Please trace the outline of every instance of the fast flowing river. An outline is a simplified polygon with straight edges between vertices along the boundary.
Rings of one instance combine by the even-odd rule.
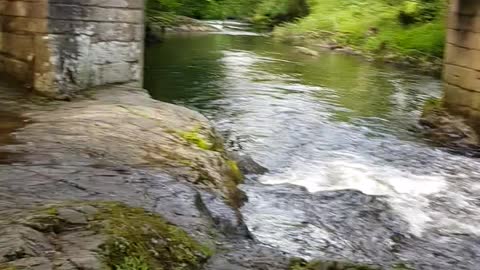
[[[296,53],[295,48],[277,43],[268,37],[233,33],[171,35],[162,43],[147,49],[145,83],[154,98],[187,106],[198,110],[211,119],[220,133],[225,136],[229,149],[248,155],[269,170],[267,174],[251,176],[243,188],[249,199],[242,211],[250,231],[262,243],[305,258],[323,258],[380,263],[404,262],[420,269],[478,269],[480,252],[480,163],[477,159],[454,154],[431,145],[420,134],[417,123],[423,103],[429,98],[441,96],[441,82],[436,78],[420,75],[412,71],[377,65],[353,56],[322,52],[317,58]]]

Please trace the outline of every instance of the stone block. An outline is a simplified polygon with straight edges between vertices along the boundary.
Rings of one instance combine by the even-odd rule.
[[[140,84],[142,80],[144,19],[143,12],[144,0],[0,0],[0,72],[7,72],[18,79],[32,85],[36,90],[51,96],[66,94],[93,86],[114,83],[119,83],[136,81]]]
[[[444,80],[448,83],[468,90],[480,92],[480,72],[472,69],[448,64],[445,64],[444,69]]]
[[[27,61],[32,61],[34,57],[34,36],[32,35],[19,34],[3,32],[2,34],[0,31],[0,40],[1,38],[0,47],[0,53],[2,53],[10,55],[17,59]]]
[[[139,10],[118,8],[108,8],[92,6],[59,5],[53,5],[49,7],[49,18],[54,19],[79,21],[112,22],[117,22],[136,23],[140,24],[143,23],[143,11]]]
[[[446,64],[450,64],[474,69],[476,70],[480,70],[480,51],[472,49],[461,47],[447,42],[446,47],[445,59],[444,61]]]
[[[123,8],[138,9],[142,9],[144,5],[144,0],[51,0],[49,1],[51,5],[62,4],[75,5],[86,6],[109,7]]]
[[[480,32],[473,32],[462,30],[447,29],[447,38],[448,42],[452,44],[460,47],[478,50],[480,50]]]
[[[113,41],[109,42],[99,42],[91,45],[91,55],[93,63],[102,65],[103,64],[113,63],[120,62],[138,62],[141,57],[142,50],[141,49],[142,44],[138,42],[124,42]]]
[[[450,83],[445,83],[444,90],[444,99],[446,104],[450,107],[470,107],[472,102],[472,91],[469,91],[457,86],[449,84]]]
[[[5,73],[20,81],[27,83],[32,83],[32,67],[29,63],[25,62],[6,56],[0,54],[0,72]]]
[[[463,15],[455,13],[449,13],[448,17],[447,26],[448,29],[465,30],[465,31],[480,32],[480,16]]]
[[[46,18],[48,15],[48,6],[47,1],[0,1],[0,8],[2,15],[21,17],[34,18]]]
[[[46,18],[34,18],[20,17],[2,16],[0,13],[0,25],[4,28],[0,31],[9,32],[15,32],[42,33],[46,33],[48,28],[47,26],[48,22]]]
[[[450,0],[449,5],[449,11],[453,13],[457,13],[457,14],[474,16],[477,15],[479,9],[480,11],[480,2],[476,0]]]
[[[121,63],[116,63],[97,66],[96,75],[97,79],[95,85],[102,85],[116,83],[121,83],[128,82],[132,80],[132,75],[131,64],[124,62],[119,62]]]
[[[119,23],[101,22],[99,23],[92,23],[94,31],[96,34],[95,38],[99,41],[141,41],[143,38],[144,25],[142,24]]]

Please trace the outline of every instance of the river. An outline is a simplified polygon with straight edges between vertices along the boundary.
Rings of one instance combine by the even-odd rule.
[[[145,85],[154,98],[194,108],[206,115],[225,138],[229,149],[250,156],[270,171],[265,175],[251,175],[243,188],[250,199],[242,210],[250,231],[262,243],[308,259],[320,257],[380,263],[400,261],[413,264],[421,269],[477,269],[480,235],[480,179],[478,159],[455,154],[434,146],[421,136],[417,122],[426,99],[441,96],[441,80],[412,71],[376,64],[355,56],[326,52],[316,57],[299,54],[293,47],[278,43],[264,35],[222,34],[180,34],[168,36],[164,42],[146,49]]]

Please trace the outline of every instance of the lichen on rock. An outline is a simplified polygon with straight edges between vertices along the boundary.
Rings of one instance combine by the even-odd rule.
[[[25,260],[40,258],[37,262],[38,269],[47,269],[51,265],[63,266],[68,269],[67,265],[73,263],[77,269],[147,270],[180,270],[201,269],[202,266],[213,253],[209,248],[200,244],[194,240],[184,231],[166,221],[160,216],[146,211],[140,208],[133,208],[120,203],[112,202],[94,202],[84,203],[69,202],[53,205],[33,211],[26,216],[13,222],[18,227],[11,227],[7,235],[11,234],[11,238],[20,244],[11,250],[0,250],[2,257],[0,261],[0,269],[30,269],[33,265],[28,263],[25,268]]]

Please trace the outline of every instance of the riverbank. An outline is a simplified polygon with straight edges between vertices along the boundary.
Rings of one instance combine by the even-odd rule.
[[[441,68],[444,48],[445,34],[445,28],[444,24],[446,11],[445,1],[430,1],[426,2],[408,1],[402,1],[395,3],[388,3],[384,1],[372,0],[363,0],[354,3],[350,1],[318,1],[312,0],[310,4],[310,14],[294,22],[283,24],[275,28],[273,35],[279,40],[315,49],[324,48],[363,55],[370,59],[410,66],[425,70],[438,72]]]
[[[396,53],[393,51],[385,51],[379,54],[353,46],[340,43],[331,42],[328,38],[319,38],[315,35],[311,36],[307,34],[305,35],[283,35],[279,36],[274,33],[272,38],[295,47],[298,53],[315,57],[321,52],[328,52],[353,55],[362,57],[371,62],[376,62],[401,67],[405,67],[412,70],[416,70],[422,74],[437,76],[441,74],[443,66],[443,59],[441,58],[429,56],[413,56]]]

